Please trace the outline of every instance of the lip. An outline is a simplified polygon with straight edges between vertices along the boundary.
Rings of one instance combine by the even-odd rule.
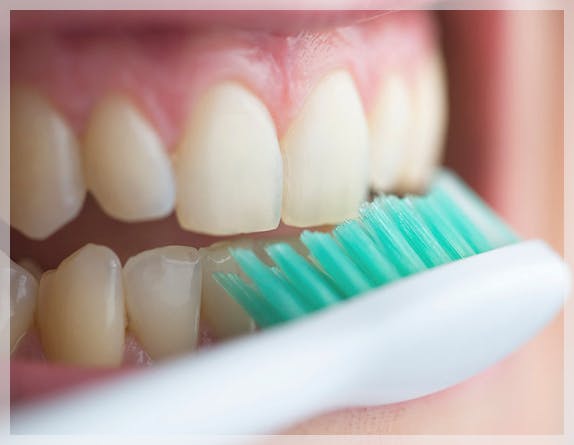
[[[185,11],[163,10],[150,15],[147,11],[88,11],[52,11],[14,11],[11,16],[11,32],[16,35],[34,31],[76,31],[129,30],[165,26],[186,28],[193,27],[227,27],[231,26],[253,30],[271,31],[285,33],[293,33],[311,30],[316,30],[351,24],[380,15],[382,11],[361,10],[341,11],[343,10],[313,11],[290,10],[274,11],[267,10],[209,11],[193,10]]]

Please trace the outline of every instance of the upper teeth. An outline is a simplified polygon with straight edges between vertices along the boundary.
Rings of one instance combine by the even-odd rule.
[[[350,75],[345,71],[335,71],[324,78],[316,87],[307,100],[299,114],[281,141],[285,170],[283,213],[283,221],[287,224],[298,226],[307,226],[336,223],[356,215],[359,205],[366,198],[368,187],[368,160],[369,150],[367,124],[358,92]]]
[[[441,157],[446,120],[446,83],[443,62],[438,54],[433,54],[422,61],[421,66],[416,76],[413,94],[414,101],[414,119],[412,127],[412,137],[409,142],[409,150],[406,162],[403,167],[399,184],[400,188],[405,191],[422,190],[431,178],[433,167],[437,165]]]
[[[282,163],[274,124],[266,107],[258,98],[241,85],[233,83],[222,83],[207,91],[192,112],[177,151],[175,163],[178,188],[177,216],[182,227],[192,231],[221,235],[268,230],[276,228],[279,222],[281,201]]]
[[[371,160],[371,185],[378,191],[389,192],[395,189],[401,179],[401,174],[406,163],[407,146],[413,121],[412,98],[407,81],[397,74],[391,74],[382,81],[374,108],[370,116]]]
[[[153,126],[128,98],[118,95],[107,96],[94,109],[88,123],[84,140],[83,163],[88,188],[108,215],[124,221],[138,221],[162,217],[171,212],[176,202],[178,220],[183,228],[204,233],[222,235],[269,230],[277,227],[280,219],[291,225],[310,226],[338,222],[354,215],[371,186],[379,190],[417,190],[424,186],[440,156],[446,112],[444,74],[440,59],[435,54],[421,63],[412,79],[397,70],[393,75],[385,74],[368,114],[364,110],[357,88],[349,72],[340,68],[328,73],[317,83],[284,133],[280,136],[267,106],[253,92],[237,82],[223,81],[208,88],[191,109],[171,164],[167,151]],[[55,109],[37,94],[15,87],[12,100],[11,179],[12,225],[31,238],[45,238],[76,216],[83,202],[85,191],[80,155],[72,132]]]
[[[166,151],[155,130],[128,100],[119,96],[112,96],[107,98],[96,107],[89,121],[84,143],[84,166],[88,188],[108,214],[120,220],[133,221],[152,219],[165,216],[173,210],[175,198],[175,186],[169,158]]]
[[[10,156],[11,224],[30,238],[42,239],[47,237],[71,220],[78,214],[82,206],[86,192],[77,143],[70,127],[48,102],[34,92],[23,88],[14,88],[11,92],[11,129]]]

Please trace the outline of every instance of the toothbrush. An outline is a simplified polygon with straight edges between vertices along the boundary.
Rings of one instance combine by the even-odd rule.
[[[217,274],[216,279],[243,305],[261,327],[262,331],[158,366],[141,374],[12,410],[12,433],[174,433],[249,434],[273,433],[311,416],[336,408],[389,404],[428,395],[457,384],[496,363],[531,338],[558,314],[570,289],[570,272],[560,257],[541,240],[522,241],[475,195],[453,174],[443,170],[434,181],[428,197],[382,197],[362,207],[360,219],[344,223],[333,231],[333,235],[304,232],[300,237],[311,253],[306,260],[283,242],[265,248],[275,267],[248,250],[236,249],[232,253],[250,281],[233,274]]]

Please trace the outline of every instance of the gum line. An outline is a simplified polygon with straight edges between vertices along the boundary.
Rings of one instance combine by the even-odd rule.
[[[377,85],[381,72],[390,67],[398,68],[408,76],[411,64],[427,51],[436,31],[427,12],[404,12],[400,14],[388,14],[360,24],[321,32],[302,32],[295,35],[281,35],[264,32],[250,32],[228,29],[160,32],[62,33],[49,32],[28,38],[24,34],[12,40],[11,81],[35,87],[54,102],[78,134],[82,134],[90,111],[96,101],[110,91],[124,92],[133,98],[158,131],[169,150],[181,131],[185,115],[203,90],[219,80],[237,80],[247,85],[269,108],[281,136],[313,86],[327,72],[340,66],[349,69],[358,87],[366,110],[371,108],[373,97],[372,85]]]

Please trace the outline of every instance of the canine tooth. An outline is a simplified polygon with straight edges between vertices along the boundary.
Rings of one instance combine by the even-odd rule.
[[[406,81],[397,74],[392,74],[384,79],[378,96],[375,102],[375,106],[369,117],[370,140],[371,146],[371,185],[375,190],[385,192],[392,191],[396,186],[404,169],[413,116],[412,105],[412,98]]]
[[[106,247],[91,244],[87,244],[63,261],[56,270],[47,271],[43,274],[40,282],[38,300],[38,323],[42,345],[47,358],[54,361],[90,366],[117,366],[121,364],[124,349],[125,327],[125,312],[121,270],[121,264],[115,253]]]
[[[38,283],[35,277],[27,270],[10,260],[10,351],[14,351],[19,341],[26,333],[33,323],[38,289]]]
[[[177,183],[177,216],[180,224],[184,229],[216,235],[224,235],[269,230],[278,227],[280,215],[282,187],[282,160],[273,121],[266,107],[257,97],[242,86],[234,82],[225,82],[208,89],[193,109],[177,151],[174,163]]]
[[[175,199],[175,185],[169,157],[158,135],[152,126],[127,98],[113,95],[107,97],[96,106],[90,118],[84,142],[84,166],[88,188],[105,212],[116,219],[129,222],[155,219],[168,215],[173,210]]]
[[[10,178],[11,202],[11,224],[18,230],[30,238],[37,239],[46,238],[75,217],[81,209],[86,193],[78,145],[70,127],[49,103],[38,94],[28,89],[18,87],[11,90]]]
[[[138,339],[147,353],[155,360],[176,355],[195,348],[197,341],[202,280],[201,265],[198,252],[195,248],[180,246],[167,246],[142,252],[128,260],[124,268],[124,278],[129,327]]]
[[[284,187],[282,217],[284,223],[295,226],[307,226],[336,223],[356,215],[359,205],[366,197],[368,186],[368,172],[369,150],[367,124],[358,92],[350,75],[345,71],[337,70],[324,77],[310,94],[298,115],[280,142],[284,161]]]
[[[446,77],[444,65],[440,55],[436,54],[428,58],[419,69],[415,82],[414,93],[414,119],[411,144],[407,161],[399,185],[401,190],[409,192],[423,190],[427,185],[442,155],[447,118],[447,104]]]
[[[212,275],[214,272],[237,273],[241,274],[239,267],[229,253],[229,247],[253,248],[253,239],[244,239],[237,241],[216,243],[207,248],[200,249],[203,268],[202,311],[202,316],[213,330],[214,334],[219,338],[228,338],[252,332],[255,328],[254,322],[238,303],[231,297],[215,281]]]

